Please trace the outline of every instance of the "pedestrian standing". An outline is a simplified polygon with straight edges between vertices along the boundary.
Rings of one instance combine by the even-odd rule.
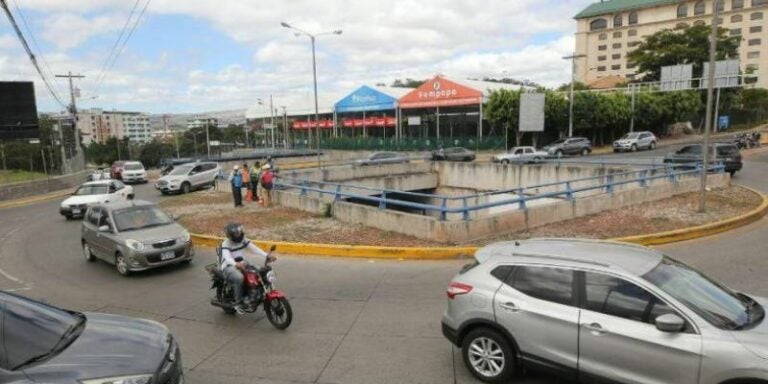
[[[239,166],[235,165],[230,179],[234,202],[235,207],[242,207],[242,190],[241,192],[242,184],[242,175],[239,170]]]
[[[264,201],[264,207],[270,207],[272,198],[272,190],[274,186],[274,175],[269,164],[265,164],[262,168],[262,172],[261,174],[260,181],[262,188],[262,197]]]
[[[245,201],[251,201],[253,196],[251,188],[251,182],[249,168],[247,164],[248,163],[244,163],[242,167],[242,180],[243,186],[246,190],[246,196]]]
[[[250,170],[251,187],[253,194],[253,201],[258,202],[260,201],[259,196],[259,187],[260,173],[261,165],[258,161],[254,163],[254,166]]]

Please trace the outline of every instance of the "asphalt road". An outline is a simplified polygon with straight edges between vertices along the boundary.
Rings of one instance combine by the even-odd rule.
[[[87,263],[80,254],[79,221],[64,221],[57,211],[58,200],[44,203],[0,211],[0,289],[12,290],[60,306],[77,310],[106,312],[154,319],[167,325],[180,341],[188,383],[476,383],[464,367],[458,353],[440,334],[440,319],[445,302],[444,288],[464,261],[422,262],[378,261],[282,256],[275,267],[278,277],[278,286],[288,293],[294,308],[294,322],[287,331],[276,331],[262,315],[233,317],[209,305],[209,282],[203,266],[214,259],[213,252],[199,248],[196,261],[190,266],[173,267],[122,278],[106,263]],[[694,265],[735,288],[767,296],[768,288],[764,278],[768,272],[768,261],[764,258],[768,227],[764,219],[745,228],[710,238],[660,247],[668,254]],[[736,176],[735,182],[768,192],[768,151],[748,157],[744,171]],[[138,198],[156,199],[161,197],[148,186],[137,186]],[[663,155],[672,149],[664,148],[655,151],[624,155],[629,159]],[[538,375],[524,378],[521,383],[558,383],[555,379]]]

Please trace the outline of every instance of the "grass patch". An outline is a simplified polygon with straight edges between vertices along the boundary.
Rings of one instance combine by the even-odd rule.
[[[16,170],[8,170],[6,171],[0,170],[0,184],[5,184],[21,182],[47,178],[47,174],[32,172]]]

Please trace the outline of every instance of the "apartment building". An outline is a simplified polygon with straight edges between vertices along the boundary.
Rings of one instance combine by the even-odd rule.
[[[101,109],[86,109],[78,111],[78,119],[77,126],[82,136],[84,145],[88,145],[92,142],[97,142],[102,143],[111,137],[115,137],[121,140],[127,138],[133,142],[142,143],[147,142],[152,140],[152,131],[149,116],[139,112],[111,111],[105,111]]]
[[[208,118],[198,118],[187,121],[187,130],[192,129],[208,127],[218,127],[218,119],[210,117]]]
[[[576,54],[586,56],[576,59],[575,79],[588,85],[603,78],[619,76],[632,81],[637,75],[636,68],[627,62],[627,54],[642,42],[643,37],[664,29],[672,29],[694,25],[711,25],[714,1],[710,0],[690,0],[686,1],[658,0],[604,0],[590,5],[575,16],[577,22],[576,43]],[[731,36],[741,36],[739,55],[742,71],[746,73],[751,72],[758,76],[757,87],[768,88],[768,4],[768,0],[715,0],[719,9],[719,22],[722,27],[728,29]]]

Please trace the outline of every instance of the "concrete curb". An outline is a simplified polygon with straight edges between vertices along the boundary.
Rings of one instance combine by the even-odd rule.
[[[70,195],[75,188],[71,188],[69,189],[63,190],[44,195],[21,199],[12,200],[3,202],[0,202],[0,209],[14,208],[29,205],[40,202],[62,197]]]
[[[444,247],[438,248],[416,247],[388,247],[344,245],[259,241],[255,243],[264,249],[268,248],[272,245],[276,245],[279,252],[290,254],[354,258],[366,258],[407,260],[444,260],[471,257],[480,247]],[[741,186],[762,197],[762,202],[759,207],[743,215],[704,225],[663,232],[634,236],[611,239],[609,240],[646,245],[660,245],[709,236],[747,225],[760,219],[768,213],[768,196],[753,189]],[[194,245],[200,246],[217,247],[224,238],[214,236],[191,234]]]

